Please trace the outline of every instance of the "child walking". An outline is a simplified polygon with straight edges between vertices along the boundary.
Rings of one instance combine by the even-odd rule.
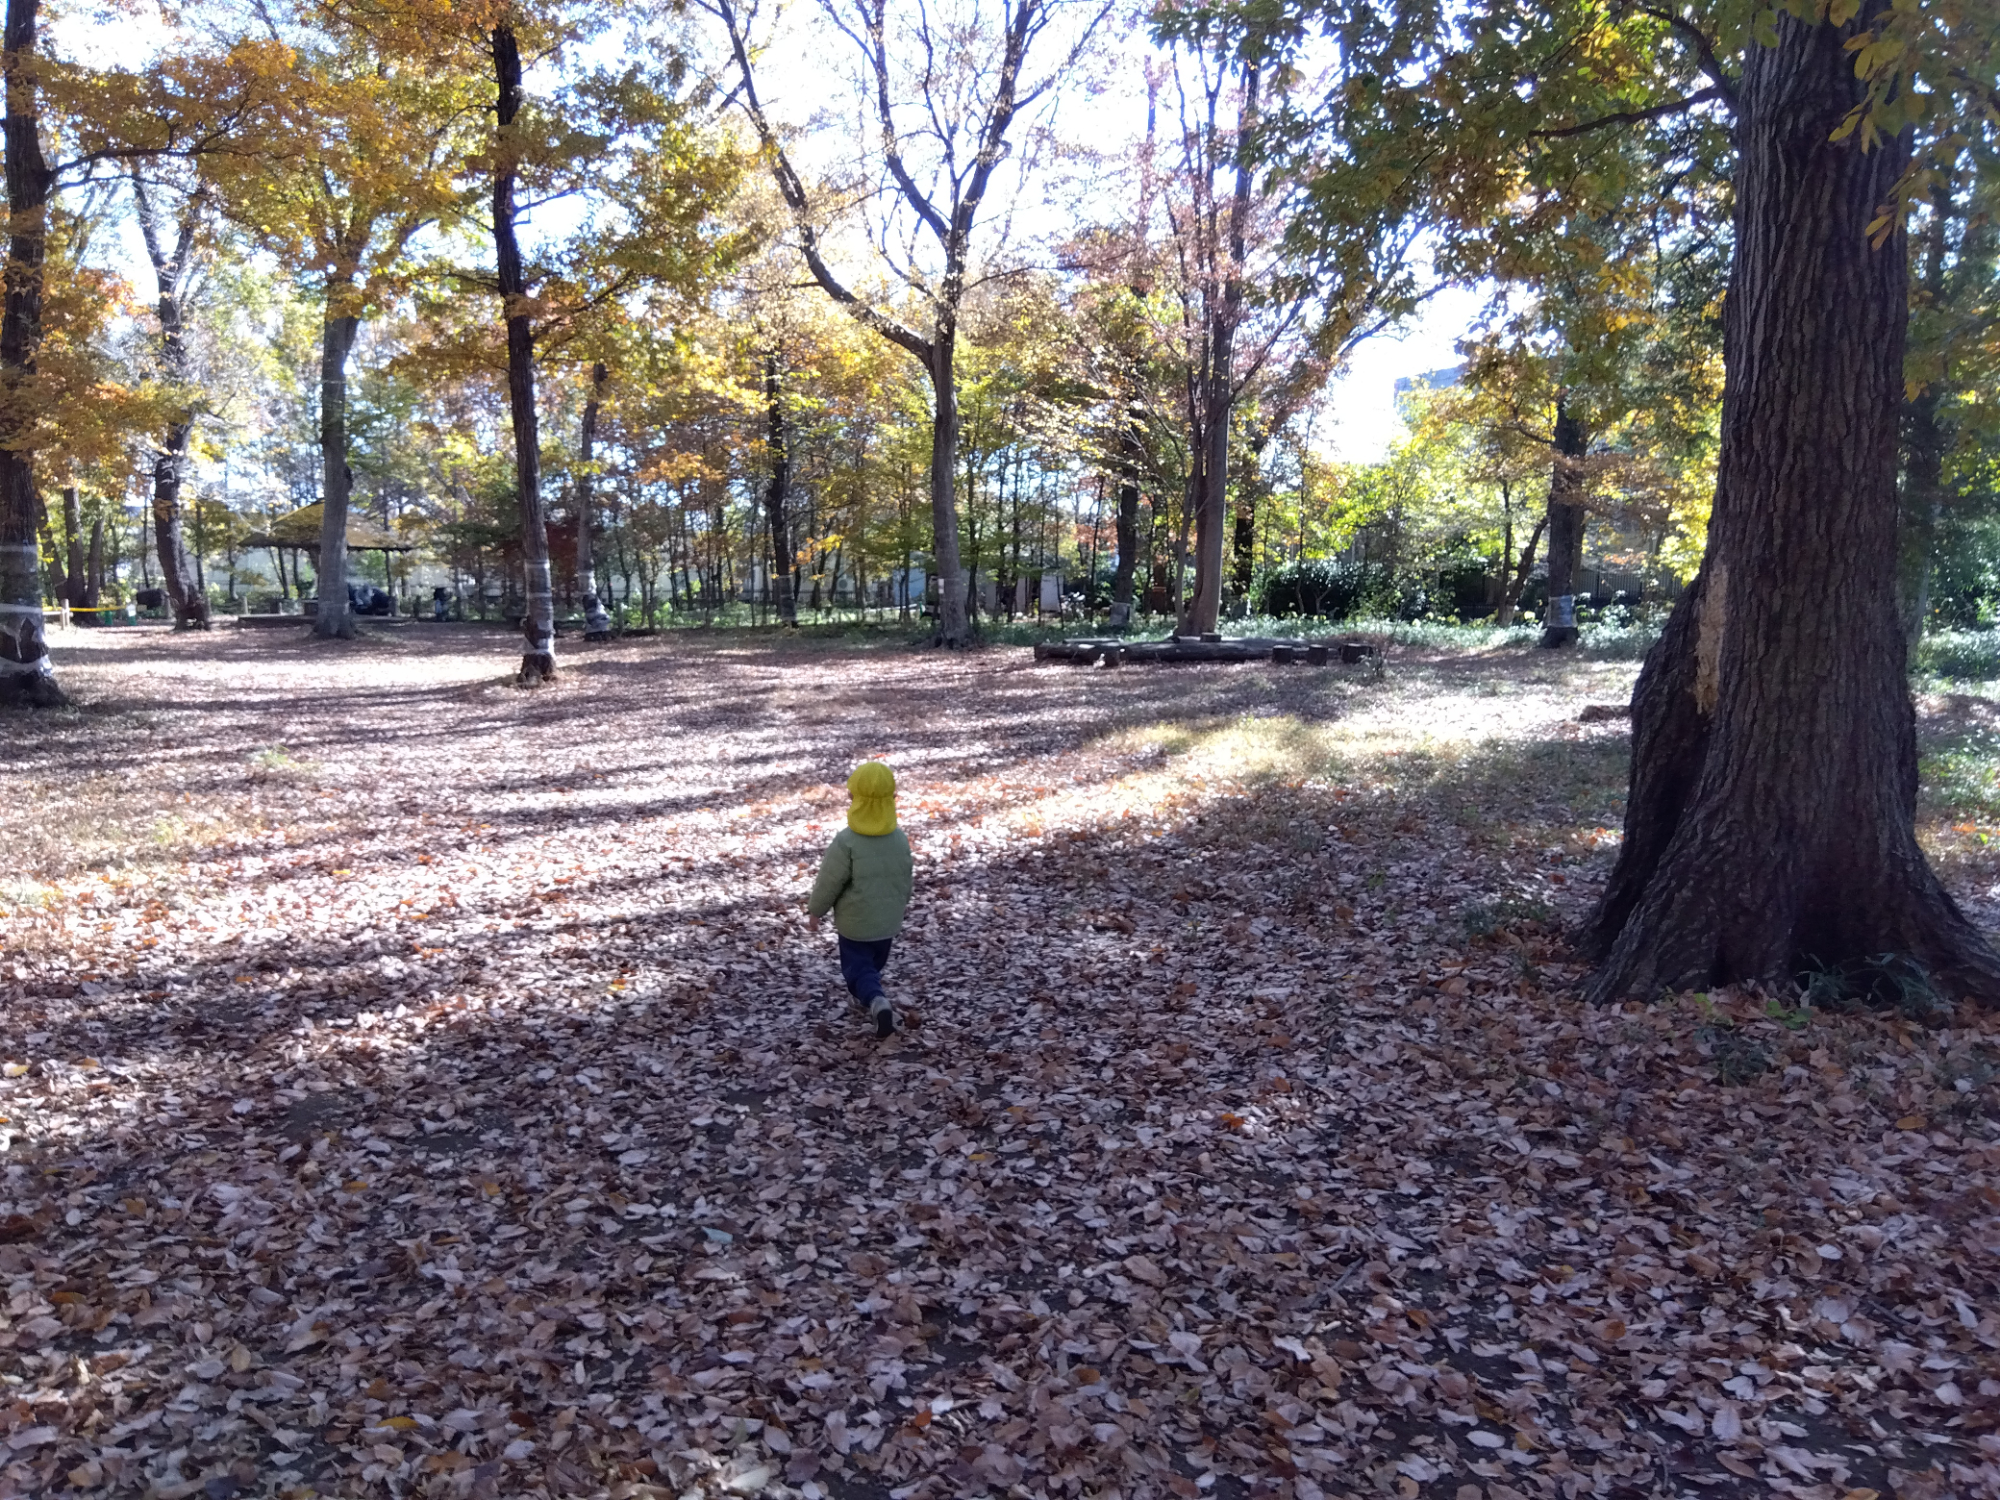
[[[834,914],[842,975],[856,1003],[874,1021],[877,1037],[888,1038],[897,1027],[896,1013],[883,991],[882,977],[895,936],[899,933],[913,889],[913,862],[909,842],[896,823],[894,772],[880,761],[867,761],[854,770],[847,782],[851,800],[846,826],[837,833],[826,850],[808,900],[809,926],[815,933],[828,910]]]

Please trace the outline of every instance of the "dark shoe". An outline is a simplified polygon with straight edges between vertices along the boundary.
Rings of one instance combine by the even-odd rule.
[[[869,1013],[874,1020],[878,1039],[886,1039],[896,1031],[896,1016],[892,1005],[886,996],[878,996],[868,1005]]]

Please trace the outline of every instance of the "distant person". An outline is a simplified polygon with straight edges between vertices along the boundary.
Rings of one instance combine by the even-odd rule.
[[[842,975],[857,1005],[873,1020],[878,1038],[890,1037],[898,1026],[894,1006],[884,993],[882,976],[913,891],[913,859],[907,838],[897,826],[894,772],[880,761],[867,761],[854,770],[847,782],[851,800],[846,827],[837,832],[824,854],[808,900],[809,926],[815,934],[825,913],[833,912]]]
[[[449,596],[444,586],[434,586],[432,605],[434,621],[441,623],[447,621],[449,609]]]

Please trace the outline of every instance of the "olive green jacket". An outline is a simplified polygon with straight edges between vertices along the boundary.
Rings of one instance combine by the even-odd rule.
[[[808,900],[808,913],[817,918],[832,910],[838,934],[856,941],[875,941],[894,937],[900,931],[913,888],[913,860],[909,844],[900,827],[885,835],[864,836],[842,827],[827,848]]]

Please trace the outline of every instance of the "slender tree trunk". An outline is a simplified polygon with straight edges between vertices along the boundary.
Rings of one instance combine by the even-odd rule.
[[[35,78],[38,0],[8,0],[4,33],[5,113],[4,128],[9,215],[4,312],[0,312],[0,395],[7,427],[23,424],[26,409],[31,408],[41,325],[47,210],[53,179],[41,150]],[[56,706],[65,702],[46,651],[32,448],[0,442],[0,705]]]
[[[1250,444],[1237,488],[1237,498],[1232,527],[1233,581],[1238,592],[1247,600],[1253,585],[1257,520],[1264,487],[1260,460],[1265,440],[1260,439]]]
[[[1242,316],[1244,293],[1242,270],[1247,254],[1248,215],[1255,185],[1250,138],[1258,118],[1261,65],[1254,61],[1246,63],[1235,134],[1231,148],[1235,169],[1225,241],[1208,246],[1208,285],[1204,292],[1208,324],[1202,385],[1205,451],[1196,508],[1196,579],[1184,627],[1191,633],[1214,632],[1219,622],[1223,565],[1229,438],[1235,398],[1234,341]]]
[[[1205,412],[1202,436],[1203,452],[1194,496],[1195,574],[1193,593],[1187,604],[1185,632],[1195,634],[1215,631],[1219,623],[1228,471],[1228,437],[1232,410],[1233,322],[1218,315],[1208,341],[1210,366],[1204,381]]]
[[[1187,478],[1179,525],[1171,560],[1171,611],[1181,632],[1192,632],[1191,612],[1184,608],[1185,599],[1187,551],[1191,529],[1204,487],[1202,464],[1205,460],[1205,449],[1191,455],[1195,466]]]
[[[727,576],[729,568],[726,522],[719,491],[711,496],[709,515],[709,529],[712,560],[712,574],[711,609],[726,609],[728,602]],[[834,581],[837,587],[837,572]]]
[[[1924,388],[1905,401],[1902,425],[1904,483],[1899,514],[1900,597],[1905,638],[1912,649],[1921,637],[1929,611],[1930,588],[1936,532],[1945,505],[1944,456],[1949,443],[1938,413],[1948,372],[1941,370]],[[1957,211],[1950,176],[1942,174],[1932,189],[1930,219],[1921,248],[1919,298],[1933,316],[1950,314],[1948,225]]]
[[[1506,579],[1496,613],[1496,625],[1504,628],[1512,625],[1519,603],[1530,577],[1539,541],[1547,525],[1547,516],[1537,517],[1510,576]]]
[[[85,606],[88,587],[85,572],[85,548],[78,491],[76,485],[65,485],[62,490],[65,572],[61,596],[74,607]]]
[[[87,558],[87,569],[84,595],[81,602],[86,608],[97,609],[101,604],[105,574],[104,559],[104,525],[102,515],[93,518]]]
[[[353,639],[355,634],[346,584],[348,571],[347,536],[352,480],[347,441],[347,364],[358,329],[358,316],[341,314],[339,309],[352,294],[352,285],[334,279],[325,290],[327,303],[322,330],[320,433],[323,513],[319,557],[320,586],[313,627],[315,637]]]
[[[1255,541],[1256,499],[1248,482],[1239,483],[1237,502],[1232,519],[1232,545],[1233,583],[1238,592],[1247,598],[1253,582]]]
[[[182,482],[193,425],[191,421],[170,422],[154,458],[152,500],[155,547],[161,567],[162,582],[173,608],[176,624],[183,628],[206,628],[209,623],[208,605],[191,566],[185,539],[181,498]],[[162,297],[163,308],[172,299]]]
[[[939,587],[939,615],[935,640],[941,645],[962,646],[970,643],[965,580],[961,571],[954,470],[960,426],[955,385],[955,329],[946,317],[940,317],[932,346],[930,373],[934,394],[934,405],[930,483],[935,558]]]
[[[1863,92],[1843,42],[1872,24],[1886,0],[1872,0],[1844,28],[1778,15],[1779,45],[1750,48],[1740,91],[1735,248],[1725,325],[1726,386],[1717,490],[1704,563],[1646,662],[1633,701],[1633,766],[1624,847],[1585,940],[1600,962],[1589,989],[1597,1000],[1827,969],[1879,976],[1886,957],[1919,965],[1950,993],[2000,1000],[2000,962],[1928,868],[1915,837],[1916,743],[1894,581],[1897,418],[1903,392],[1908,266],[1899,240],[1871,249],[1867,229],[1907,162],[1907,141],[1828,140]]]
[[[152,502],[155,544],[165,590],[171,600],[177,625],[184,628],[208,628],[208,604],[189,561],[185,542],[181,495],[195,413],[185,409],[169,422],[154,456]],[[134,171],[131,179],[142,236],[156,280],[161,370],[170,384],[185,389],[191,373],[191,359],[185,335],[183,294],[193,253],[194,209],[186,205],[177,226],[163,225],[142,178]],[[170,246],[161,230],[172,227],[176,233]]]
[[[591,392],[584,409],[580,439],[580,465],[575,489],[577,514],[576,571],[584,595],[585,640],[605,640],[610,638],[611,621],[600,594],[595,565],[592,531],[594,522],[594,450],[602,397],[608,378],[608,368],[603,362],[593,364]]]
[[[790,441],[784,406],[778,355],[775,349],[765,353],[765,391],[767,403],[767,440],[770,452],[770,478],[766,489],[765,506],[771,546],[779,621],[788,628],[797,626],[792,550],[786,520],[786,508],[791,487],[791,460]]]
[[[1118,557],[1113,579],[1112,600],[1114,606],[1124,605],[1128,624],[1134,606],[1134,583],[1137,558],[1140,492],[1135,471],[1129,469],[1124,473],[1118,492],[1118,506],[1116,516],[1116,545]],[[1136,464],[1136,443],[1128,436],[1120,450],[1129,462]]]
[[[1583,476],[1580,462],[1588,444],[1581,424],[1559,396],[1554,433],[1554,445],[1546,520],[1549,543],[1548,594],[1541,645],[1551,649],[1575,643],[1579,635],[1574,616],[1575,579],[1580,567],[1587,513],[1582,502]]]
[[[970,564],[966,569],[966,608],[969,628],[977,630],[979,617],[976,583],[983,559],[976,494],[977,476],[975,455],[969,451],[965,457],[965,475],[967,482],[965,514],[966,538],[970,555]],[[1004,458],[1001,472],[1004,485]]]
[[[1899,598],[1901,625],[1908,647],[1913,648],[1922,635],[1930,607],[1930,588],[1936,535],[1943,508],[1946,435],[1939,420],[1940,390],[1935,382],[1905,404],[1902,421],[1904,481],[1899,506]]]
[[[516,230],[514,196],[517,177],[516,147],[510,135],[522,102],[522,73],[517,41],[511,25],[500,25],[491,33],[498,97],[498,136],[493,193],[493,216],[499,286],[505,319],[509,404],[514,441],[526,598],[522,629],[527,640],[519,675],[524,686],[555,679],[553,592],[545,512],[540,491],[539,447],[532,326],[523,265]]]

